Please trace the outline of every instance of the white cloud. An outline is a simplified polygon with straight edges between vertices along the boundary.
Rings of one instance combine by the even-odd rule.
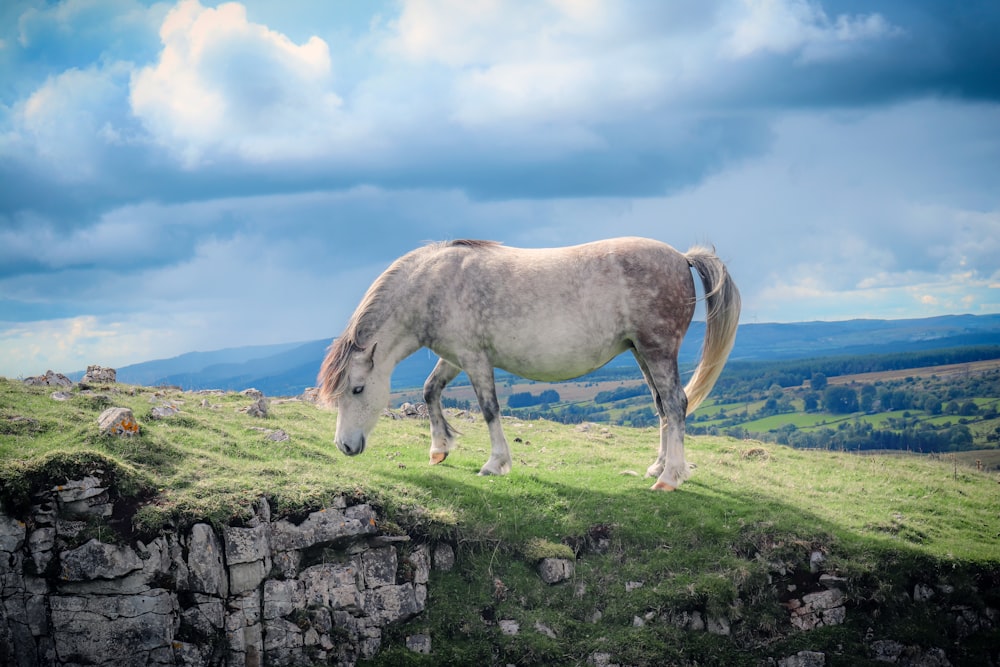
[[[73,182],[91,179],[95,176],[111,135],[118,132],[114,130],[124,97],[124,84],[129,72],[128,65],[113,62],[105,67],[89,67],[85,69],[70,69],[50,78],[24,101],[16,105],[13,111],[13,131],[0,141],[0,146],[5,152],[27,154],[35,161],[43,162],[48,172],[63,180]]]
[[[160,144],[178,155],[191,168],[219,156],[233,156],[254,162],[277,158],[281,160],[312,157],[329,149],[341,134],[343,118],[339,111],[343,100],[333,91],[333,68],[327,43],[315,35],[303,44],[295,44],[284,35],[248,21],[243,5],[228,2],[216,8],[205,8],[195,0],[183,0],[166,17],[159,33],[164,47],[156,64],[137,71],[132,81],[131,108]]]
[[[819,3],[812,0],[743,0],[736,16],[731,34],[725,46],[725,52],[736,59],[762,52],[781,54],[800,52],[803,61],[827,60],[849,54],[853,45],[896,35],[901,32],[878,13],[853,16],[842,14],[831,20]]]

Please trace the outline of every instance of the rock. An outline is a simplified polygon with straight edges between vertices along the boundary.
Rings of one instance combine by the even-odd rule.
[[[791,611],[791,623],[800,630],[810,630],[817,627],[843,624],[846,617],[846,608],[844,604],[844,595],[838,588],[806,595],[800,600],[790,600],[785,606]]]
[[[552,629],[540,621],[535,621],[534,628],[538,633],[546,636],[552,639],[556,639],[557,635]]]
[[[724,617],[715,617],[709,616],[707,620],[707,632],[710,634],[722,636],[729,636],[731,631],[729,620]]]
[[[297,525],[285,519],[272,523],[271,547],[275,551],[289,551],[295,549],[302,549],[324,543],[376,533],[375,513],[367,503],[347,508],[343,511],[333,508],[326,509],[311,513],[306,520]]]
[[[406,636],[405,642],[406,648],[413,652],[420,654],[431,654],[431,639],[429,635],[425,634],[418,634],[414,635]]]
[[[822,568],[822,564],[826,561],[825,555],[819,550],[811,551],[810,558],[810,572],[815,573],[819,572]]]
[[[873,659],[880,662],[896,663],[903,651],[905,647],[899,642],[892,640],[878,640],[871,643],[870,648]]]
[[[240,409],[241,412],[244,412],[250,416],[258,418],[265,418],[268,416],[269,408],[269,404],[266,397],[261,396],[252,405]]]
[[[422,403],[414,404],[405,401],[399,408],[399,415],[405,418],[428,418],[429,414],[426,404]]]
[[[916,602],[926,602],[935,596],[935,591],[929,586],[919,583],[915,585],[913,593],[913,600]]]
[[[431,557],[429,549],[426,545],[422,545],[407,555],[406,560],[412,570],[412,581],[416,584],[426,584],[429,578],[431,563]]]
[[[447,543],[441,542],[434,546],[432,561],[434,569],[442,571],[449,571],[454,567],[455,561],[455,554],[453,548]]]
[[[94,664],[163,664],[163,660],[154,657],[161,651],[171,654],[171,644],[178,619],[177,599],[164,589],[154,589],[143,595],[81,597],[54,595],[49,598],[53,628],[59,628],[53,637],[57,654],[61,656],[77,656],[76,661]]]
[[[241,391],[240,395],[255,399],[259,399],[264,397],[264,393],[255,388],[248,388]]]
[[[62,391],[55,391],[50,396],[53,400],[60,401],[64,401],[72,399],[72,395],[70,392]]]
[[[223,561],[223,549],[221,541],[210,526],[202,523],[193,525],[188,542],[187,559],[185,565],[187,574],[186,581],[181,582],[180,589],[221,597],[227,597],[229,593],[228,578]]]
[[[588,656],[586,663],[594,667],[618,667],[618,663],[613,663],[611,654],[604,652],[596,652]]]
[[[276,442],[284,442],[288,441],[291,437],[283,430],[280,429],[270,432],[266,437],[269,441]]]
[[[317,387],[307,387],[304,391],[301,397],[303,401],[308,403],[317,404],[319,399],[319,391]]]
[[[102,412],[98,419],[98,425],[102,435],[114,435],[124,437],[130,437],[138,434],[140,430],[139,426],[135,420],[133,413],[129,408],[117,407],[111,407]]]
[[[575,564],[572,560],[561,558],[543,558],[539,563],[537,567],[540,576],[545,583],[550,584],[555,584],[569,579],[573,577],[575,573]]]
[[[644,582],[638,581],[628,581],[625,585],[626,592],[631,592],[644,586]]]
[[[151,409],[150,414],[150,419],[158,420],[170,417],[179,414],[180,412],[179,408],[171,404],[164,404],[166,405],[157,406]]]
[[[778,667],[824,667],[826,663],[824,653],[805,650],[791,656],[785,658],[778,661]]]
[[[62,374],[49,370],[42,376],[36,376],[25,378],[22,382],[28,386],[49,386],[72,387],[73,383],[69,378]]]
[[[498,624],[502,633],[508,636],[515,636],[519,634],[520,628],[518,621],[511,619],[503,619],[505,620],[500,620]]]
[[[97,579],[114,579],[142,569],[143,564],[132,548],[125,546],[115,546],[102,543],[96,539],[92,539],[80,547],[62,554],[60,560],[61,566],[60,579],[64,581],[85,581]]]
[[[96,384],[112,384],[116,383],[116,370],[112,368],[104,368],[98,365],[89,366],[84,376],[81,380],[81,385]]]
[[[406,620],[423,610],[417,601],[413,584],[403,584],[396,586],[387,586],[371,590],[366,590],[362,595],[362,608],[367,616],[377,625],[384,625]]]

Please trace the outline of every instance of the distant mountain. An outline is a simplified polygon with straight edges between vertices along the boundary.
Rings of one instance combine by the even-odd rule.
[[[731,358],[735,360],[781,360],[822,356],[892,353],[986,344],[1000,344],[1000,315],[956,315],[919,319],[895,320],[858,320],[823,322],[743,324],[740,328]],[[272,396],[295,395],[316,384],[316,376],[330,340],[224,349],[212,352],[198,352],[118,368],[119,382],[149,386],[174,385],[187,389],[215,388],[233,390],[254,387]],[[392,384],[394,389],[420,386],[436,362],[436,356],[426,350],[421,350],[402,362],[393,373]],[[704,322],[693,322],[680,352],[680,364],[690,366],[697,362],[705,327]],[[636,367],[633,358],[627,353],[611,361],[608,366]]]

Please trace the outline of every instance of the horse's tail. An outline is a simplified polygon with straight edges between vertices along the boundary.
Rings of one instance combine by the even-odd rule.
[[[688,399],[687,414],[691,414],[709,394],[721,373],[734,343],[741,309],[741,297],[723,262],[715,255],[714,250],[702,247],[693,247],[684,255],[688,262],[700,275],[704,287],[706,303],[706,328],[701,361],[684,389]]]

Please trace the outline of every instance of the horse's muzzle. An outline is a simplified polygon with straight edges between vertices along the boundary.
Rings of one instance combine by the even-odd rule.
[[[347,441],[343,442],[338,442],[336,443],[339,449],[347,456],[356,456],[364,451],[366,444],[366,438],[362,435],[352,443]]]

